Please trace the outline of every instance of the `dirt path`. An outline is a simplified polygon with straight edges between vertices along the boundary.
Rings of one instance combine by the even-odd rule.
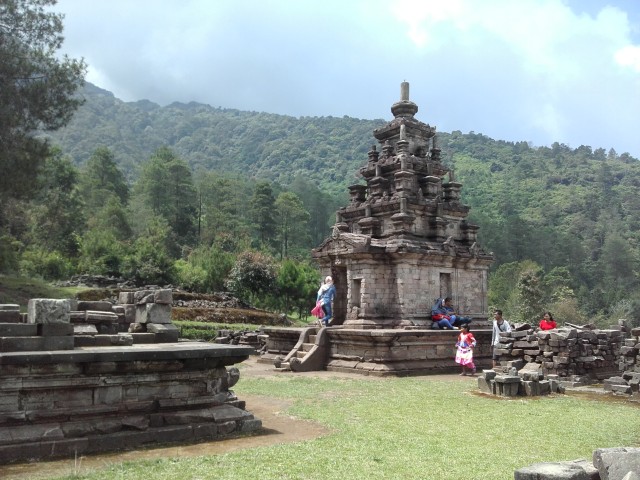
[[[196,456],[216,454],[242,449],[308,440],[330,433],[327,428],[314,422],[297,419],[284,413],[292,402],[262,396],[240,395],[241,399],[245,401],[247,410],[262,421],[263,427],[259,434],[226,440],[221,440],[191,445],[129,451],[111,454],[91,455],[76,460],[72,459],[24,464],[0,466],[0,480],[39,480],[59,476],[85,472],[128,461],[174,457]],[[271,377],[275,375],[296,375],[322,377],[337,377],[367,379],[374,381],[383,381],[383,377],[367,376],[355,374],[322,371],[302,373],[276,372],[272,365],[257,363],[257,357],[251,357],[242,364],[240,379],[249,378]],[[438,375],[438,379],[449,379],[453,381],[471,381],[471,377],[460,377],[456,375]]]

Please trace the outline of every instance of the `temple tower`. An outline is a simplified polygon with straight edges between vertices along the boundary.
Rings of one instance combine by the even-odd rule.
[[[372,146],[365,165],[359,171],[365,183],[349,186],[350,204],[337,211],[333,234],[311,253],[325,274],[332,274],[338,291],[334,307],[336,321],[352,328],[399,328],[413,326],[430,326],[430,308],[437,297],[451,296],[459,312],[480,319],[487,319],[487,274],[494,257],[477,245],[478,226],[466,222],[469,208],[460,202],[461,184],[456,182],[453,173],[441,163],[435,128],[416,119],[418,106],[409,99],[409,83],[402,82],[400,100],[390,107],[395,119],[373,132],[378,144]]]

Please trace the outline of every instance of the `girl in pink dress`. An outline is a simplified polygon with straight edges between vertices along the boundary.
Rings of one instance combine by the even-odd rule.
[[[466,371],[468,368],[471,372],[470,375],[473,376],[476,372],[476,368],[473,359],[473,349],[476,345],[476,341],[473,335],[469,330],[469,325],[465,324],[460,326],[460,333],[456,344],[457,350],[455,358],[455,362],[461,365],[462,369],[460,375],[465,376],[467,375]]]

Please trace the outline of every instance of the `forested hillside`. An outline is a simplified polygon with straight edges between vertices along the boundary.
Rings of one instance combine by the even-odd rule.
[[[268,303],[289,302],[304,308],[305,296],[312,298],[317,279],[307,253],[329,233],[336,209],[346,203],[346,186],[359,182],[355,172],[367,161],[367,152],[375,142],[372,131],[389,120],[313,117],[296,118],[272,114],[222,109],[194,103],[159,106],[145,100],[127,104],[91,84],[81,93],[86,100],[67,127],[49,135],[52,143],[60,147],[42,171],[40,194],[28,202],[16,202],[2,212],[1,271],[13,270],[52,277],[87,271],[133,277],[140,282],[174,282],[190,288],[212,290],[230,287]],[[640,256],[640,163],[629,155],[586,145],[573,149],[561,144],[535,148],[524,142],[504,142],[473,133],[439,133],[443,161],[454,169],[456,180],[463,183],[463,200],[472,207],[471,219],[480,225],[481,244],[497,256],[490,278],[490,305],[504,308],[515,319],[535,321],[544,309],[552,309],[570,322],[609,321],[628,316],[639,318],[638,272]],[[278,285],[277,295],[270,291],[275,281]]]

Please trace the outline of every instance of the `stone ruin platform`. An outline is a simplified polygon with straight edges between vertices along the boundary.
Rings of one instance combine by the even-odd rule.
[[[120,315],[106,310],[71,310],[69,300],[35,299],[29,300],[29,314],[20,314],[17,305],[5,305],[0,307],[0,464],[47,459],[154,446],[215,440],[261,428],[261,421],[245,410],[245,402],[238,399],[231,389],[239,379],[239,370],[232,366],[255,354],[254,347],[215,344],[203,342],[179,342],[176,328],[170,321],[171,290],[128,293],[134,315],[123,326],[137,325],[136,332],[117,332],[115,325]],[[101,334],[92,324],[87,327],[92,320],[108,333]]]
[[[243,361],[254,352],[251,348],[195,342],[181,342],[172,344],[119,347],[85,347],[64,351],[12,352],[0,354],[0,463],[63,457],[165,444],[195,442],[222,438],[232,434],[253,431],[261,427],[261,421],[245,410],[245,402],[238,399],[231,389],[240,376],[237,368],[224,368]]]
[[[298,371],[304,371],[307,363],[312,370],[320,369],[339,372],[378,376],[407,376],[459,372],[460,366],[454,362],[458,330],[438,330],[422,328],[372,329],[355,329],[342,326],[324,328],[317,332],[310,328],[286,328],[266,327],[263,332],[268,335],[266,348],[259,362],[286,365],[295,353],[297,366],[291,366]],[[478,344],[474,352],[474,360],[478,369],[490,367],[492,351],[490,345],[492,332],[489,326],[471,327]],[[312,355],[320,358],[308,358]]]

